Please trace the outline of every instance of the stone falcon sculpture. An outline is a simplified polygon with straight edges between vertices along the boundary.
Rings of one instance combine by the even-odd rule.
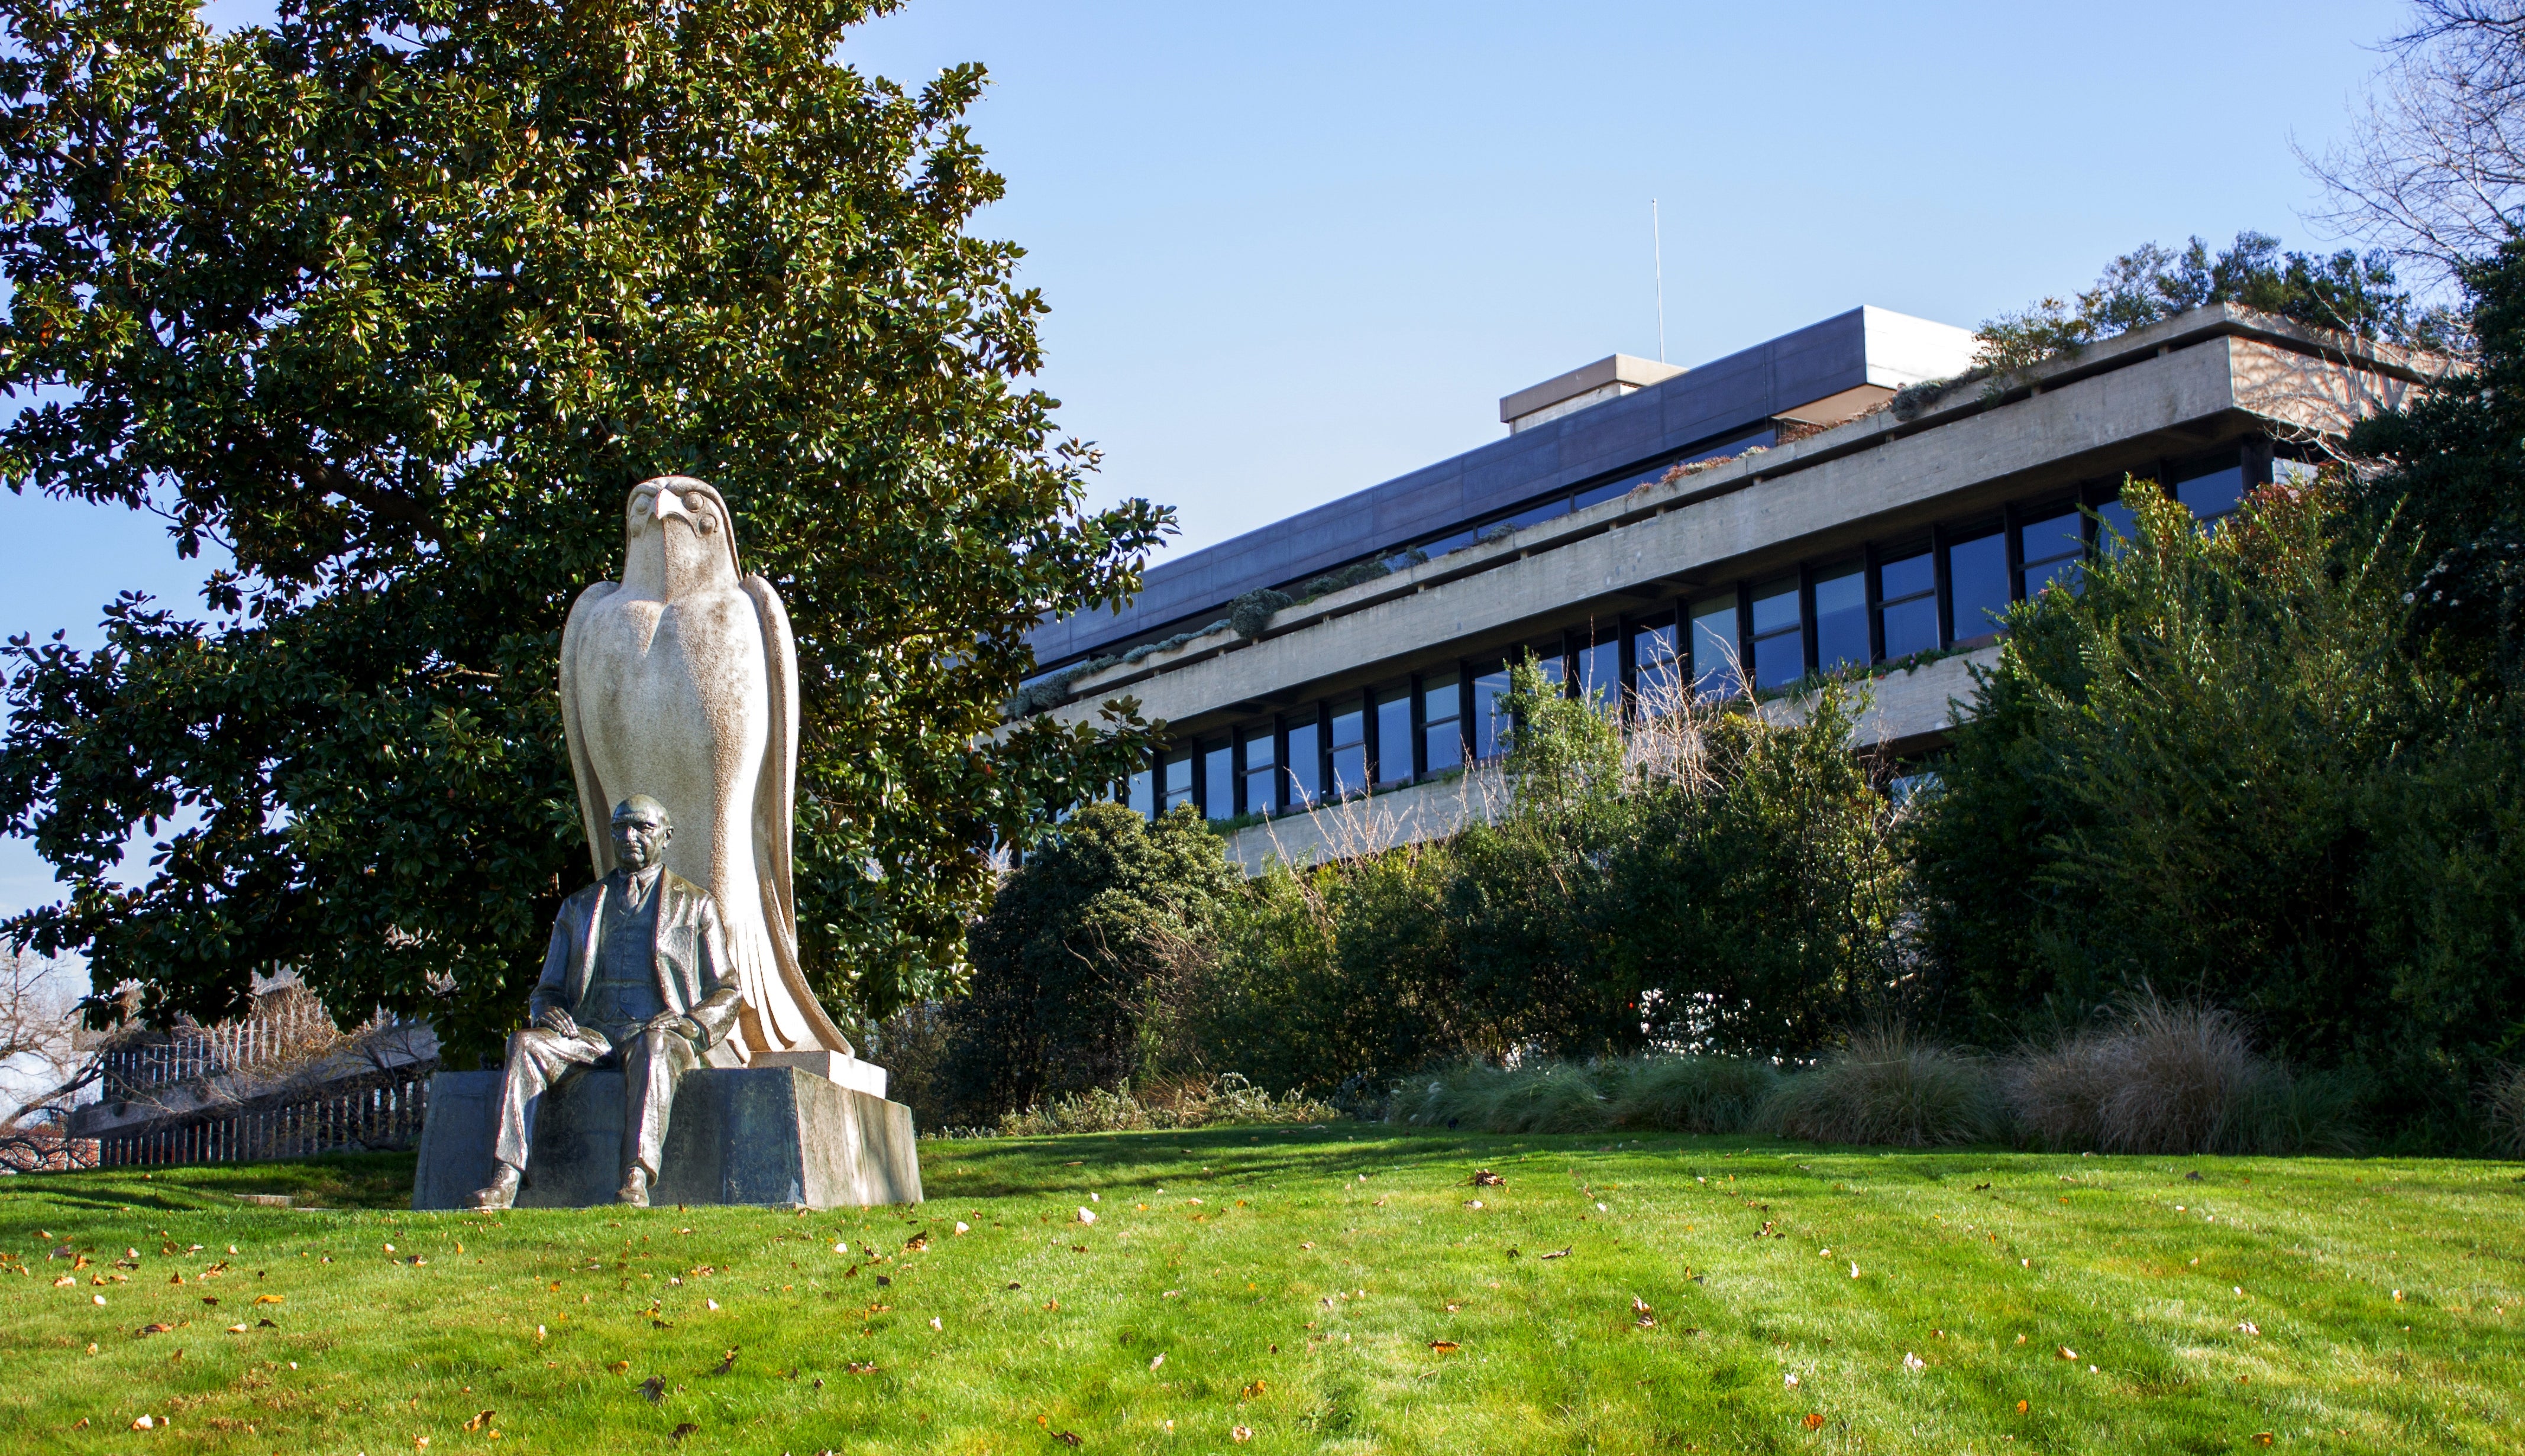
[[[637,793],[659,800],[680,829],[667,850],[667,868],[708,891],[723,916],[732,969],[743,997],[734,1060],[762,1051],[853,1051],[813,995],[799,964],[791,865],[800,703],[796,652],[786,611],[766,578],[741,574],[728,508],[713,486],[694,478],[668,475],[639,483],[627,498],[622,581],[592,584],[574,603],[562,641],[560,683],[565,731],[597,877],[615,868],[609,806]]]

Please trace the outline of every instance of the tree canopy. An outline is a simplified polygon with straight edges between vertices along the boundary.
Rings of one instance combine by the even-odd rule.
[[[1002,189],[961,122],[985,77],[963,66],[911,92],[846,64],[847,30],[892,0],[284,0],[274,26],[213,34],[184,0],[7,0],[0,4],[0,259],[10,289],[0,323],[1,476],[12,489],[163,513],[182,554],[219,542],[234,554],[196,610],[126,596],[108,607],[101,650],[12,639],[0,815],[61,873],[68,898],[0,924],[12,943],[86,952],[99,989],[135,982],[146,1012],[220,1016],[242,1005],[252,974],[292,967],[337,1011],[427,1013],[460,1059],[513,1021],[559,898],[587,875],[555,703],[557,638],[576,591],[619,570],[624,492],[642,477],[678,471],[713,481],[734,509],[739,554],[784,597],[799,642],[803,704],[797,898],[809,968],[825,995],[877,1014],[961,977],[965,924],[989,898],[991,842],[1023,845],[1056,813],[1125,772],[1143,725],[1126,700],[1094,728],[1035,720],[997,738],[999,705],[1033,667],[1022,633],[1042,617],[1124,600],[1169,513],[1141,501],[1087,510],[1091,448],[1060,436],[1035,372],[1042,300],[1015,279],[1021,249],[965,230]],[[118,869],[134,834],[156,842],[142,874]]]

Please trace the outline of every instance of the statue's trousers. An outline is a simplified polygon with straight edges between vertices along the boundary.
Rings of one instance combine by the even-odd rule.
[[[507,1049],[495,1158],[521,1171],[526,1165],[537,1111],[544,1094],[582,1068],[619,1063],[624,1074],[623,1169],[636,1162],[655,1184],[678,1077],[698,1064],[699,1056],[691,1042],[670,1031],[626,1027],[600,1029],[581,1026],[569,1037],[536,1026],[512,1035]]]

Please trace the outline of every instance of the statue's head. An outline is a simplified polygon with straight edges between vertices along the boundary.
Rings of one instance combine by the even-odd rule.
[[[641,594],[668,601],[739,587],[743,577],[736,553],[731,516],[723,497],[710,484],[689,476],[666,476],[647,480],[634,487],[626,501],[624,583]]]
[[[611,831],[618,860],[630,871],[641,872],[660,862],[673,835],[669,813],[659,801],[644,795],[634,795],[622,801],[612,812]]]

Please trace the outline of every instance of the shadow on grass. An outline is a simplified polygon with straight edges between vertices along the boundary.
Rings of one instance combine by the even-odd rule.
[[[288,1195],[293,1207],[342,1210],[410,1208],[416,1156],[412,1151],[325,1155],[307,1159],[270,1162],[198,1164],[22,1174],[0,1181],[0,1209],[21,1201],[39,1200],[62,1208],[101,1212],[145,1209],[173,1212],[239,1208],[236,1194]]]

